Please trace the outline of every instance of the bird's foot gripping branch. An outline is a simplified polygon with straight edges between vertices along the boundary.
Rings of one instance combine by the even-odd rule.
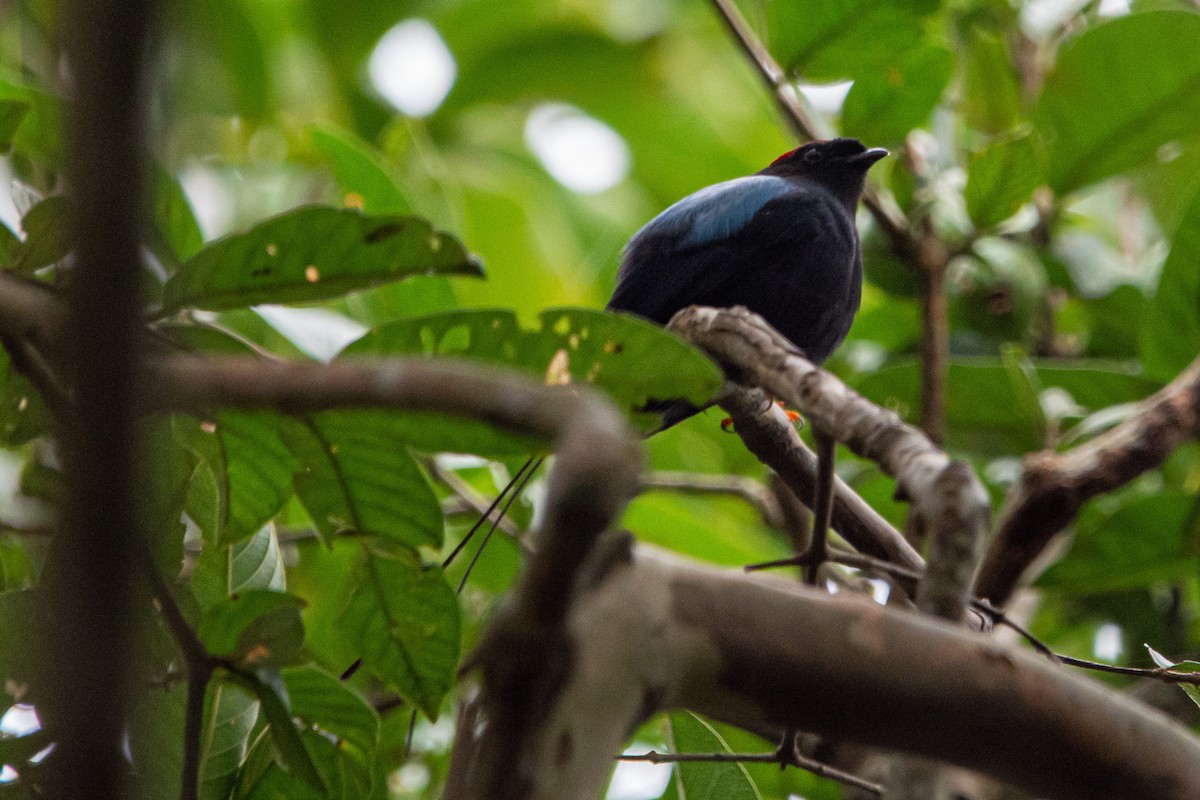
[[[454,756],[450,798],[595,798],[602,792],[616,753],[636,725],[658,710],[685,708],[772,738],[794,729],[972,768],[1038,796],[1057,798],[1193,798],[1200,795],[1200,746],[1182,726],[1033,654],[1009,649],[958,624],[970,594],[970,579],[989,512],[987,498],[969,467],[951,460],[920,433],[808,363],[761,320],[742,310],[692,308],[678,314],[671,327],[712,354],[733,375],[793,404],[834,437],[891,473],[911,507],[909,528],[929,538],[930,563],[917,595],[918,614],[773,578],[699,566],[636,544],[627,533],[598,533],[616,518],[621,498],[605,489],[611,502],[593,500],[587,485],[635,462],[611,460],[589,436],[561,442],[579,461],[560,464],[551,490],[556,493],[529,566],[475,657],[484,677],[480,702],[469,709],[487,721],[460,735]],[[920,556],[842,487],[832,516],[839,531],[854,531],[855,545],[896,562],[923,567]],[[730,386],[723,401],[743,436],[773,424],[795,431],[751,389]],[[804,472],[797,447],[759,448],[785,476]]]

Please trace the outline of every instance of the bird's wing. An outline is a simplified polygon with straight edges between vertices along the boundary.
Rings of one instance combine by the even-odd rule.
[[[765,271],[784,253],[789,264],[805,264],[819,257],[847,264],[853,257],[853,235],[838,218],[841,214],[835,200],[824,190],[771,176],[752,176],[709,187],[678,202],[646,225],[626,246],[616,288],[607,308],[628,311],[664,325],[678,309],[700,302],[716,302],[724,287],[746,280],[751,271]]]

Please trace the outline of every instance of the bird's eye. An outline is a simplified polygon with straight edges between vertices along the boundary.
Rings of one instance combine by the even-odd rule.
[[[810,149],[805,152],[803,156],[803,161],[807,164],[815,164],[820,162],[821,158],[821,152],[815,149]]]

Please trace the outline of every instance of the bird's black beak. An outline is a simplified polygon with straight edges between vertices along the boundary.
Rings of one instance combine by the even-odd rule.
[[[861,165],[866,168],[890,154],[888,150],[883,148],[871,148],[848,159],[850,162]]]

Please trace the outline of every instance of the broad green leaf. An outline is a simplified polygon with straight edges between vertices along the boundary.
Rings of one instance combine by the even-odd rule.
[[[600,387],[622,403],[636,408],[652,398],[685,398],[700,404],[710,399],[721,386],[721,374],[716,365],[677,336],[636,317],[587,309],[557,308],[544,311],[540,316],[540,328],[532,331],[521,328],[512,312],[504,310],[462,311],[401,321],[373,330],[346,348],[343,354],[352,356],[409,353],[464,356],[510,366],[558,382],[588,382]]]
[[[1041,413],[1033,414],[1021,400],[1027,393],[1022,380],[1014,384],[1014,375],[993,359],[960,359],[952,362],[948,370],[946,416],[949,446],[970,449],[997,455],[1012,455],[1040,449],[1046,440]],[[916,422],[920,407],[920,374],[916,362],[904,362],[867,375],[855,381],[854,388],[873,402],[896,409],[908,422]]]
[[[968,213],[979,228],[988,228],[1012,216],[1030,197],[1039,180],[1039,166],[1033,145],[1028,136],[992,145],[974,157],[970,163],[965,194]]]
[[[460,627],[457,598],[438,567],[420,563],[415,555],[403,553],[391,555],[369,552],[364,554],[357,571],[355,589],[340,619],[342,638],[360,649],[364,664],[409,702],[423,710],[429,718],[436,718],[442,701],[452,684],[459,655]]]
[[[1046,586],[1097,594],[1147,587],[1193,577],[1200,568],[1200,559],[1191,540],[1195,533],[1188,530],[1195,499],[1182,494],[1163,493],[1147,496],[1135,496],[1114,510],[1090,508],[1077,520],[1075,537],[1070,552],[1046,572],[1040,582]]]
[[[415,275],[430,274],[481,276],[481,267],[452,235],[435,230],[422,218],[398,215],[365,215],[353,210],[310,205],[276,216],[243,233],[233,234],[211,243],[186,262],[164,287],[162,316],[184,307],[220,310],[265,303],[291,303],[312,302]]]
[[[761,800],[761,794],[742,764],[722,762],[684,762],[676,764],[677,784],[680,800]],[[715,729],[701,718],[686,710],[669,714],[668,738],[674,753],[726,753],[731,752],[725,741]]]
[[[988,133],[997,134],[1010,129],[1020,117],[1021,91],[1019,77],[1010,60],[1009,45],[1002,33],[978,27],[970,31],[963,55],[964,70],[962,112],[964,118],[971,126]]]
[[[402,430],[387,413],[366,411],[330,411],[309,416],[284,426],[284,438],[300,465],[294,479],[297,495],[327,542],[340,531],[389,537],[413,548],[423,545],[439,548],[443,537],[443,520],[440,505],[426,477],[407,449]]]
[[[328,788],[325,792],[317,792],[307,783],[286,772],[275,764],[270,764],[244,797],[248,800],[356,800],[371,797],[372,773],[361,765],[353,761],[343,750],[318,733],[304,730],[299,737],[307,750],[315,768]]]
[[[242,672],[229,675],[229,679],[252,692],[258,699],[270,729],[271,735],[284,766],[290,774],[298,778],[314,790],[322,794],[325,790],[324,782],[302,740],[298,729],[288,708],[285,688],[277,672],[263,670],[256,673]]]
[[[844,133],[858,138],[870,145],[893,145],[903,142],[910,130],[925,124],[945,89],[951,75],[953,59],[950,52],[941,47],[925,46],[906,52],[898,63],[878,72],[865,74],[855,79],[843,105],[841,126]]]
[[[30,109],[30,104],[22,100],[8,99],[0,99],[0,154],[6,154],[11,150],[15,133]]]
[[[200,800],[227,800],[246,753],[248,740],[258,715],[260,703],[239,688],[223,682],[210,684],[205,713],[204,731],[201,742]]]
[[[1200,15],[1188,12],[1160,11],[1119,17],[1087,31],[1061,48],[1054,71],[1049,75],[1033,118],[1047,149],[1050,185],[1060,195],[1153,160],[1159,148],[1175,139],[1194,137],[1196,130],[1195,108],[1200,107]]]
[[[286,593],[264,589],[250,589],[239,592],[205,608],[196,630],[197,635],[212,655],[230,659],[256,668],[268,665],[280,665],[295,661],[303,644],[304,632],[299,610],[305,605],[302,599]]]
[[[65,257],[72,247],[70,232],[71,203],[65,195],[52,195],[39,202],[24,215],[21,223],[26,237],[14,264],[14,269],[19,272],[29,274],[40,268],[53,264]]]
[[[1163,266],[1151,311],[1144,316],[1141,345],[1143,366],[1148,374],[1166,381],[1174,377],[1200,354],[1200,193],[1189,204],[1175,236],[1171,250]]]
[[[374,214],[409,212],[410,205],[389,174],[379,153],[370,145],[351,133],[331,126],[321,126],[314,129],[311,134],[313,146],[329,163],[340,190],[347,195],[357,195],[363,211]]]
[[[1200,672],[1200,662],[1188,660],[1177,662],[1173,662],[1147,644],[1145,646],[1151,657],[1158,667],[1176,672],[1196,674]],[[1177,684],[1196,705],[1200,707],[1200,685],[1186,683]]]
[[[222,604],[229,596],[256,589],[285,590],[285,572],[277,537],[272,526],[268,526],[261,529],[248,539],[225,546],[206,545],[191,579],[191,585],[197,601],[202,609]]]
[[[292,493],[293,460],[280,435],[280,418],[268,412],[226,410],[216,414],[214,435],[219,448],[220,460],[211,465],[219,483],[221,503],[221,520],[219,541],[225,543],[238,541],[255,533],[281,509]]]
[[[27,156],[31,159],[54,171],[61,171],[65,162],[64,119],[62,99],[7,75],[0,75],[0,101],[15,101],[27,105],[27,111],[12,135],[11,148],[15,153]]]
[[[936,0],[816,0],[812,2],[775,2],[768,5],[769,37],[772,51],[786,66],[808,80],[825,80],[861,76],[895,63],[900,55],[917,47],[923,38],[923,17],[938,8]]]
[[[322,730],[337,737],[341,742],[354,748],[357,757],[368,763],[374,756],[380,735],[380,721],[375,709],[343,681],[316,666],[306,665],[283,670],[283,677],[291,703],[291,713]]]
[[[153,165],[151,175],[154,231],[170,250],[171,265],[175,266],[194,256],[203,246],[203,236],[191,206],[177,178],[158,165]]]

